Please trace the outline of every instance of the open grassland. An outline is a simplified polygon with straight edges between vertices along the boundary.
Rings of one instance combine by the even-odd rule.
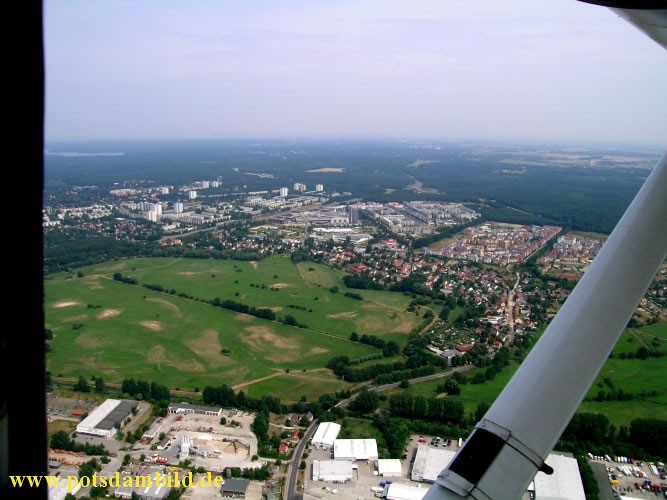
[[[280,373],[275,376],[240,388],[246,392],[248,396],[259,396],[267,394],[278,397],[283,401],[299,401],[303,395],[308,401],[317,400],[322,393],[330,393],[348,389],[350,385],[337,379],[332,373],[316,371],[314,372],[308,372]]]
[[[47,423],[47,427],[48,437],[50,439],[52,435],[58,432],[63,431],[67,433],[68,435],[73,432],[76,428],[77,422],[72,421],[68,420],[59,420],[53,420]]]
[[[289,259],[277,257],[258,262],[223,261],[155,258],[111,262],[83,268],[84,277],[78,279],[62,272],[45,282],[45,305],[46,327],[53,330],[52,351],[47,357],[48,368],[53,374],[68,377],[100,375],[108,382],[117,382],[129,376],[161,382],[175,388],[190,390],[224,383],[242,388],[253,395],[280,394],[291,401],[305,394],[314,399],[323,393],[350,387],[325,372],[309,372],[323,367],[330,358],[342,354],[354,359],[380,352],[375,348],[347,340],[352,330],[402,342],[410,331],[420,324],[420,319],[404,310],[411,298],[401,294],[375,291],[362,294],[366,300],[361,301],[343,296],[346,289],[338,275],[326,267],[311,263],[293,264]],[[229,299],[253,306],[273,308],[279,318],[290,313],[308,328],[297,328],[212,306],[206,303],[148,289],[140,284],[157,284],[200,299]],[[139,286],[119,282],[112,279],[115,272],[137,279]],[[330,286],[339,286],[339,293],[329,291]]]
[[[667,420],[667,390],[665,384],[667,377],[667,356],[644,359],[619,359],[620,353],[635,353],[639,347],[654,338],[662,339],[662,350],[667,353],[667,324],[659,324],[625,331],[613,351],[614,356],[606,362],[578,411],[605,414],[615,426],[628,425],[634,418],[655,418]],[[480,401],[492,404],[519,366],[513,362],[491,381],[480,384],[463,384],[460,396],[454,396],[464,403],[466,415],[474,411]],[[385,393],[389,396],[407,390],[416,395],[421,395],[427,398],[438,397],[436,387],[442,384],[445,380],[436,380],[412,385],[407,389],[398,389]],[[615,389],[622,389],[624,393],[633,393],[633,399],[624,401],[594,401],[599,391],[609,392],[611,388],[604,380],[611,380]],[[478,371],[483,373],[484,369],[475,369],[465,372],[465,377],[472,378]]]
[[[100,279],[100,286],[91,288],[85,279],[51,282],[46,288],[45,308],[47,327],[53,330],[52,352],[48,354],[48,368],[54,375],[75,376],[101,375],[108,381],[118,381],[130,376],[162,382],[173,388],[187,389],[225,383],[232,385],[250,381],[287,369],[298,370],[323,367],[331,357],[344,353],[355,359],[378,351],[373,348],[329,335],[288,326],[214,307],[207,304],[154,292],[141,287]],[[232,350],[228,356],[221,353],[222,347]],[[88,304],[102,306],[89,309]]]
[[[343,295],[347,290],[338,274],[325,266],[307,262],[295,265],[286,257],[271,257],[258,262],[157,258],[128,260],[84,268],[85,276],[97,276],[94,281],[98,283],[118,272],[138,280],[140,284],[157,284],[200,299],[210,300],[217,297],[241,302],[250,306],[271,308],[280,317],[289,313],[311,329],[346,338],[353,332],[372,335],[401,343],[412,330],[420,324],[420,318],[404,310],[412,299],[404,294],[379,291],[351,290],[362,295],[363,302]],[[329,289],[335,285],[339,288],[338,293],[332,293]]]

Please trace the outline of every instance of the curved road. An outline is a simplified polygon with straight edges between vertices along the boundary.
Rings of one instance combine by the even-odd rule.
[[[308,443],[313,436],[319,422],[316,418],[307,429],[303,437],[299,442],[296,447],[289,465],[286,477],[284,488],[286,493],[283,498],[287,500],[302,500],[303,495],[297,492],[296,491],[297,476],[303,453]]]

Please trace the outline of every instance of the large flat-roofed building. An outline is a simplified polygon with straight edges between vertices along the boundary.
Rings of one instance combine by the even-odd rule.
[[[124,400],[108,399],[96,408],[82,421],[77,426],[76,433],[98,436],[108,438],[114,435],[121,427],[123,422],[138,405],[138,401]]]
[[[440,472],[448,465],[455,455],[455,451],[448,450],[430,447],[428,444],[419,444],[415,458],[411,475],[411,480],[433,483],[436,479]]]
[[[219,417],[222,413],[222,408],[205,406],[198,405],[194,405],[189,403],[172,403],[168,408],[168,414],[185,414],[194,413],[215,416]]]
[[[226,479],[223,485],[220,490],[223,497],[238,498],[246,498],[247,491],[250,484],[250,480],[246,479],[234,478]]]
[[[355,466],[352,461],[342,460],[330,460],[326,461],[314,460],[313,463],[312,477],[313,481],[347,481],[353,479],[353,470]]]
[[[115,489],[113,496],[119,498],[131,499],[133,496],[142,500],[162,500],[168,495],[171,489],[167,484],[164,484],[165,480],[164,476],[160,477],[158,471],[154,471],[139,479],[139,476],[133,476],[133,486],[120,486]],[[121,476],[121,484],[123,484],[126,473]],[[143,481],[138,484],[135,482],[138,480]]]
[[[377,462],[378,475],[385,477],[400,477],[402,474],[402,467],[400,459],[379,459]]]
[[[412,486],[401,484],[393,483],[385,486],[383,497],[389,500],[422,500],[428,491],[427,487]]]
[[[537,499],[544,500],[585,500],[586,496],[584,491],[577,460],[571,457],[552,453],[546,458],[546,463],[554,469],[554,474],[548,475],[542,472],[538,472],[528,491],[533,490]]]
[[[331,422],[320,423],[312,439],[312,444],[318,447],[328,448],[332,447],[341,430],[341,425]]]
[[[334,442],[334,460],[377,460],[378,458],[377,441],[374,439],[336,439]]]

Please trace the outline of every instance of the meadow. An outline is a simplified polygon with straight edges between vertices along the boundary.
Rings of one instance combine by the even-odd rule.
[[[343,354],[355,359],[379,352],[376,348],[350,341],[351,332],[365,333],[402,343],[410,331],[419,325],[419,317],[404,311],[411,298],[399,293],[370,291],[362,301],[343,296],[346,289],[338,275],[324,266],[311,263],[293,264],[287,257],[272,257],[259,262],[170,259],[133,259],[80,268],[83,278],[61,273],[45,281],[45,325],[55,333],[47,359],[48,369],[55,375],[68,377],[100,375],[108,382],[117,382],[127,377],[158,381],[174,388],[189,390],[226,383],[254,395],[279,393],[289,400],[304,395],[314,399],[323,393],[348,387],[325,373],[319,372],[330,358]],[[147,289],[140,284],[158,284],[199,299],[209,300],[218,297],[274,310],[279,318],[289,313],[308,328],[298,328],[216,307],[204,302]],[[115,272],[138,280],[138,286],[112,280]],[[328,290],[338,285],[338,294]]]

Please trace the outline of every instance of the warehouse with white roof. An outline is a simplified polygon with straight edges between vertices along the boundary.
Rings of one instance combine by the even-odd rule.
[[[336,439],[334,442],[334,460],[350,460],[354,461],[359,460],[378,460],[378,454],[377,443],[375,439]]]
[[[412,486],[394,483],[385,486],[383,497],[389,500],[422,500],[429,490],[427,487]]]
[[[439,473],[448,465],[455,455],[455,451],[431,447],[427,444],[419,444],[415,458],[411,475],[412,481],[420,481],[432,483],[436,480]]]
[[[312,444],[318,447],[325,448],[329,448],[333,446],[335,441],[341,430],[341,425],[331,422],[320,423],[312,439]]]
[[[344,482],[353,479],[353,470],[355,466],[352,461],[336,460],[314,460],[313,462],[312,477],[313,481],[340,481]]]
[[[384,477],[400,477],[402,473],[402,465],[400,459],[379,459],[377,462],[378,475]]]
[[[552,453],[547,458],[546,463],[554,469],[554,474],[548,475],[542,472],[538,472],[527,491],[534,491],[536,498],[547,500],[585,500],[586,496],[584,490],[577,461],[575,458]]]
[[[116,434],[123,422],[138,405],[138,401],[110,399],[108,399],[96,408],[82,421],[77,426],[76,433],[98,436],[108,438]]]

